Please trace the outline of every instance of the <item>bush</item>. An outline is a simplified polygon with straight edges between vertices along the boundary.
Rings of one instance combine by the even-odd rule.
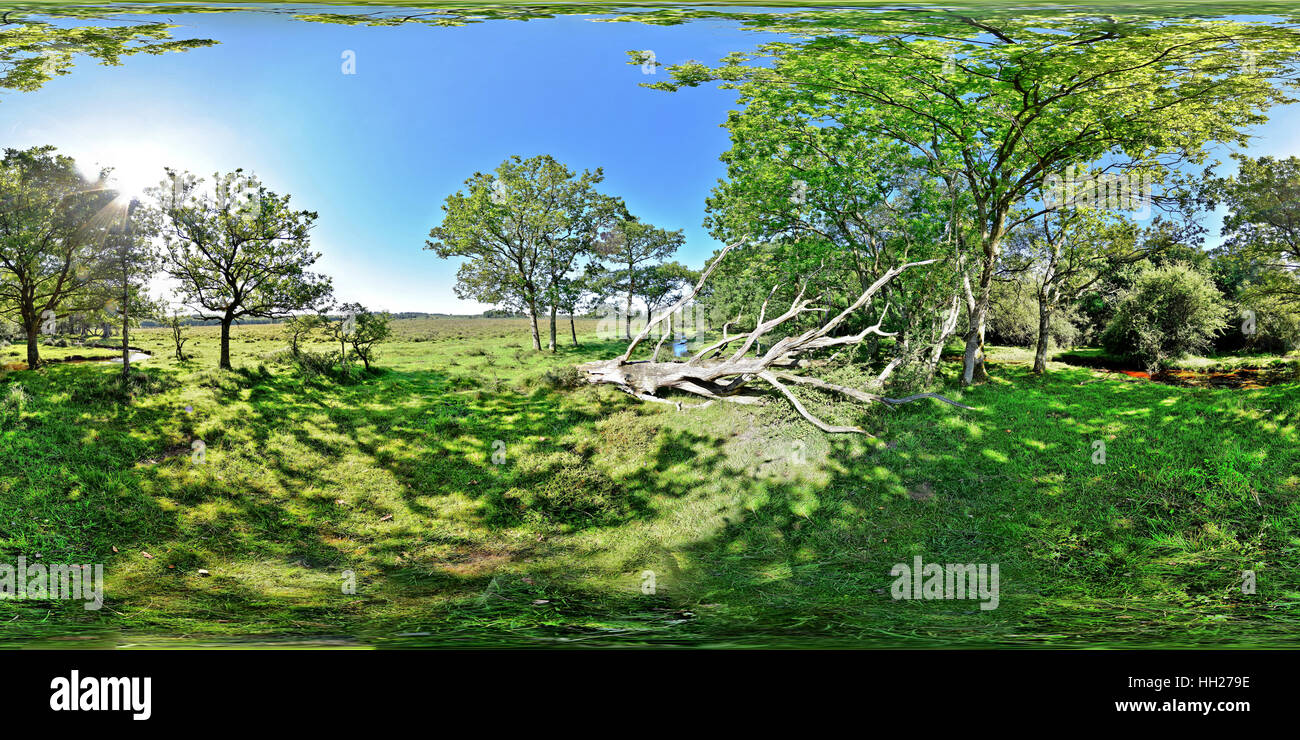
[[[0,431],[17,427],[22,414],[33,400],[20,383],[12,383],[0,399]]]
[[[317,352],[301,349],[293,359],[301,371],[308,376],[323,375],[329,375],[333,370],[337,355],[332,352]]]
[[[1151,370],[1156,370],[1172,360],[1207,350],[1215,337],[1225,329],[1228,310],[1222,295],[1207,276],[1184,264],[1176,263],[1146,270],[1138,275],[1133,286],[1121,300],[1114,317],[1102,335],[1103,346],[1111,353],[1140,360]]]
[[[986,338],[989,343],[1033,348],[1037,342],[1039,314],[1038,302],[1034,287],[1025,282],[994,282],[987,325]],[[1049,326],[1049,338],[1057,347],[1075,347],[1083,337],[1079,325],[1083,320],[1073,306],[1060,306],[1053,313]]]
[[[587,385],[586,376],[575,366],[568,366],[563,368],[547,370],[542,377],[543,384],[553,389],[570,389],[582,387]]]
[[[1233,348],[1282,354],[1287,354],[1300,348],[1300,307],[1289,302],[1279,296],[1260,291],[1247,290],[1239,301],[1238,309],[1231,318],[1231,328],[1228,333]],[[1254,317],[1253,333],[1245,334],[1247,311]]]

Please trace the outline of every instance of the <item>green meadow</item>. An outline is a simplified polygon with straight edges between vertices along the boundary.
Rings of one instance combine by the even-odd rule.
[[[680,411],[581,382],[573,364],[616,356],[625,343],[596,339],[594,320],[579,321],[580,346],[533,353],[523,319],[400,320],[371,373],[311,375],[288,361],[281,325],[235,326],[232,373],[217,371],[217,327],[190,328],[187,361],[176,361],[167,330],[138,329],[131,342],[154,356],[134,364],[129,396],[117,382],[120,366],[105,362],[56,363],[0,376],[0,548],[51,563],[104,563],[104,608],[88,611],[80,601],[0,600],[1,641],[8,645],[613,646],[850,647],[1291,647],[1300,645],[1300,382],[1242,390],[1180,387],[1054,361],[1045,377],[1031,375],[1028,350],[994,348],[990,382],[962,390],[956,361],[943,363],[942,392],[974,410],[927,402],[870,409],[800,388],[804,402],[824,419],[863,424],[876,438],[822,434],[782,402]],[[995,610],[970,600],[894,600],[890,569],[917,556],[929,563],[998,564],[1001,594]],[[42,347],[43,356],[110,355],[112,350]],[[21,361],[21,346],[0,349],[4,363]],[[1243,593],[1244,570],[1255,574],[1255,593]],[[852,383],[848,367],[826,374]]]

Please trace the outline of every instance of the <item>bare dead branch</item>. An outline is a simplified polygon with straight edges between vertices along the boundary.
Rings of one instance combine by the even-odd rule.
[[[729,252],[745,243],[748,239],[746,238],[727,246],[718,254],[701,275],[699,280],[693,289],[657,317],[652,317],[638,334],[630,343],[623,355],[619,358],[621,362],[627,362],[638,344],[648,336],[654,327],[691,300],[702,288],[708,278]]]
[[[867,431],[855,426],[838,426],[830,425],[811,414],[791,391],[785,386],[770,372],[763,372],[758,376],[774,387],[785,396],[798,413],[820,429],[828,433],[857,433],[872,437]]]
[[[888,269],[841,312],[814,328],[778,339],[764,352],[749,354],[762,338],[803,314],[828,310],[811,306],[819,299],[804,297],[808,282],[804,281],[787,309],[776,317],[768,318],[768,309],[778,290],[774,289],[763,302],[754,329],[731,336],[728,331],[733,321],[722,325],[723,336],[701,349],[685,361],[658,361],[658,355],[669,334],[660,337],[650,361],[634,361],[630,359],[637,345],[657,326],[696,296],[723,258],[745,241],[726,246],[703,272],[697,285],[666,311],[650,320],[619,358],[579,365],[591,384],[610,384],[643,401],[669,404],[679,409],[704,407],[716,401],[744,404],[761,403],[761,396],[741,394],[748,384],[759,378],[783,396],[802,417],[825,432],[871,435],[859,427],[832,425],[813,415],[784,383],[808,386],[866,403],[881,403],[886,409],[928,397],[965,410],[972,408],[934,393],[922,393],[896,399],[829,382],[813,376],[775,371],[779,368],[810,367],[819,363],[800,360],[800,355],[823,348],[859,344],[869,335],[895,336],[881,328],[890,305],[886,304],[876,323],[855,334],[835,336],[831,332],[872,301],[882,288],[907,269],[933,263],[936,259],[907,263]],[[666,390],[675,390],[705,399],[702,403],[687,406],[656,394]],[[735,342],[742,342],[736,350],[723,357],[723,351]]]
[[[882,398],[881,401],[891,406],[894,406],[915,401],[925,398],[931,398],[956,407],[967,410],[974,410],[974,408],[949,399],[941,395],[933,393],[919,393],[899,399]]]

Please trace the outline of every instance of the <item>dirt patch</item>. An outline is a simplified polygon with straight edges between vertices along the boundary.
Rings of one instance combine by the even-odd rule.
[[[908,494],[909,498],[914,501],[930,501],[935,495],[932,487],[928,482],[923,482],[909,491]]]
[[[158,464],[172,458],[190,454],[191,450],[190,444],[177,444],[164,449],[159,456],[138,460],[138,464],[145,464],[149,465]]]
[[[494,551],[482,549],[469,549],[452,554],[446,562],[440,563],[437,567],[444,572],[460,577],[475,577],[488,575],[514,560],[514,554],[508,552]]]

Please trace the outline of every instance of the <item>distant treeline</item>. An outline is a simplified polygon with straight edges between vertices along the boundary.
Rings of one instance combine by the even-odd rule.
[[[465,315],[417,312],[402,312],[389,314],[395,319],[446,318],[475,318],[477,315]],[[247,318],[233,321],[234,325],[245,325],[276,324],[283,323],[285,319]],[[184,326],[211,326],[220,325],[221,321],[216,319],[204,320],[189,317],[182,317],[181,321]],[[140,321],[140,326],[147,327],[159,327],[165,325],[153,319],[145,319]],[[329,315],[330,318],[338,319],[342,316]]]

